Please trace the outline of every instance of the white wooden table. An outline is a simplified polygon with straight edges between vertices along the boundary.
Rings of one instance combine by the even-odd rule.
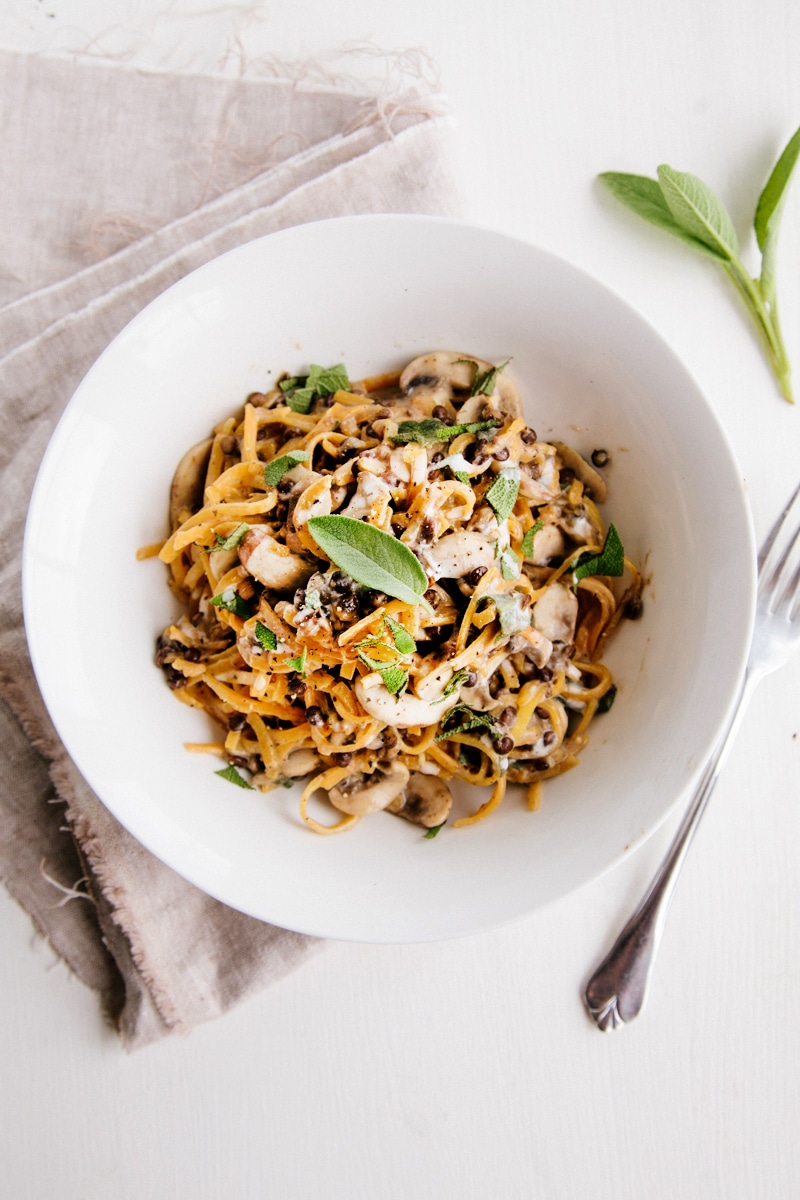
[[[215,1024],[128,1057],[101,1024],[95,1000],[34,937],[27,918],[0,889],[1,996],[0,1195],[16,1200],[63,1196],[92,1200],[170,1196],[172,1200],[506,1198],[627,1200],[791,1198],[800,1194],[800,1025],[800,666],[800,661],[762,686],[690,857],[672,911],[648,1008],[638,1022],[615,1034],[599,1034],[581,1008],[580,986],[651,875],[671,831],[665,829],[612,874],[512,928],[455,943],[406,947],[332,946],[284,982]],[[733,295],[711,267],[618,209],[592,182],[606,168],[652,173],[661,161],[700,174],[725,197],[751,254],[750,222],[756,198],[779,149],[800,122],[800,7],[792,0],[674,0],[668,7],[643,0],[510,0],[489,7],[434,0],[313,0],[215,6],[196,0],[6,0],[0,11],[0,46],[22,49],[98,47],[150,67],[217,66],[225,48],[297,59],[358,40],[386,49],[422,46],[438,65],[454,113],[468,218],[539,243],[588,269],[639,308],[687,362],[719,415],[747,479],[758,536],[762,536],[800,473],[800,412],[781,401]],[[787,343],[800,371],[800,180],[784,213],[780,289]]]

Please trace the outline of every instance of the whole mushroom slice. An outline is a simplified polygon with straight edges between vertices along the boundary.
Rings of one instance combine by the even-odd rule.
[[[436,542],[423,550],[424,564],[435,578],[462,578],[478,567],[490,568],[493,564],[495,557],[495,544],[489,541],[479,533],[466,530],[445,535]]]
[[[334,807],[345,814],[361,817],[387,808],[403,791],[409,779],[409,770],[400,762],[393,762],[385,771],[379,770],[372,774],[357,772],[348,776],[329,791],[329,798]]]
[[[438,777],[413,771],[402,795],[389,806],[389,811],[426,828],[433,828],[442,824],[448,817],[452,807],[452,796],[446,784]]]
[[[171,485],[169,505],[169,518],[171,529],[177,528],[180,511],[187,509],[193,511],[199,507],[202,499],[205,476],[213,442],[213,438],[207,438],[190,448],[182,457],[175,471]]]
[[[549,586],[533,606],[533,627],[552,642],[570,643],[574,638],[578,609],[578,600],[572,589],[559,580]]]
[[[315,571],[315,565],[307,559],[290,551],[287,547],[277,542],[265,528],[259,526],[250,529],[241,542],[238,550],[241,563],[251,575],[266,587],[281,592],[289,591],[303,585]]]
[[[465,353],[452,351],[436,351],[418,357],[406,366],[400,377],[400,387],[406,392],[420,387],[452,400],[454,390],[470,391],[475,381],[475,367],[481,376],[494,369],[494,364]],[[500,370],[495,378],[493,395],[497,395],[502,413],[512,417],[521,416],[522,410],[520,398],[514,383]],[[466,401],[460,413],[460,420],[474,421],[473,408],[477,414],[490,397],[486,395],[479,395]]]
[[[455,689],[450,696],[426,700],[421,699],[407,692],[398,698],[388,691],[380,677],[366,676],[357,678],[355,685],[355,694],[360,704],[370,716],[393,728],[428,727],[438,723],[459,700],[459,689]]]

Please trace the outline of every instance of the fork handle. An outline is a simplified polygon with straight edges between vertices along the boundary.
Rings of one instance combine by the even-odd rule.
[[[688,850],[728,754],[759,676],[749,672],[745,677],[736,708],[709,762],[671,845],[639,907],[624,927],[612,949],[592,976],[585,989],[585,1002],[590,1015],[601,1030],[614,1029],[634,1019],[643,1007],[670,901]]]

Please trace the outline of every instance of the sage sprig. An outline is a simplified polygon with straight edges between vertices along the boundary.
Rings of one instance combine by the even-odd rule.
[[[598,177],[621,202],[644,219],[676,237],[718,263],[730,278],[743,300],[756,326],[782,395],[790,402],[794,402],[791,384],[791,367],[780,327],[776,288],[776,262],[779,227],[788,185],[800,152],[800,132],[798,128],[781,154],[759,198],[753,222],[761,258],[760,277],[752,277],[741,258],[739,241],[732,221],[724,205],[711,188],[695,175],[679,172],[666,165],[658,167],[657,178],[608,171]]]

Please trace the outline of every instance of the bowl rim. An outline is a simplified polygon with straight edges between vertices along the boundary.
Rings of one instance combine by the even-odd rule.
[[[569,259],[526,240],[482,224],[443,217],[408,214],[365,214],[330,218],[280,230],[234,247],[188,273],[153,299],[114,336],[76,388],[52,434],[39,468],[27,515],[23,547],[22,578],[23,614],[34,673],[59,737],[64,723],[52,693],[52,672],[43,658],[32,578],[33,534],[44,501],[45,481],[52,464],[57,462],[65,429],[99,363],[113,353],[116,346],[152,310],[221,269],[221,263],[251,254],[254,246],[264,243],[290,242],[320,228],[415,226],[441,226],[502,240],[531,252],[557,269],[567,268],[575,278],[606,294],[631,319],[644,328],[674,362],[704,402],[705,415],[729,464],[742,477],[724,425],[692,372],[649,319],[617,291]],[[744,617],[734,659],[736,685],[718,710],[714,737],[707,750],[717,741],[731,716],[746,665],[755,610],[756,554],[752,517],[743,488],[740,516],[744,517],[743,537],[750,566],[743,606]],[[200,872],[186,868],[180,857],[156,848],[136,830],[130,830],[148,850],[195,885],[221,901],[268,922],[271,918],[233,901],[228,888],[218,888]],[[659,817],[616,856],[575,885],[570,884],[536,908],[543,907],[608,872],[668,820],[686,792],[678,791]],[[438,940],[442,935],[384,938],[332,931],[323,923],[317,928],[288,925],[305,933],[356,941],[379,942]],[[530,908],[499,921],[493,918],[478,928],[458,930],[443,936],[465,936],[525,918]],[[73,759],[91,787],[92,771],[86,769],[84,754]],[[702,767],[701,761],[694,772],[696,779]],[[68,738],[63,738],[69,754]],[[119,813],[110,809],[121,822]]]

